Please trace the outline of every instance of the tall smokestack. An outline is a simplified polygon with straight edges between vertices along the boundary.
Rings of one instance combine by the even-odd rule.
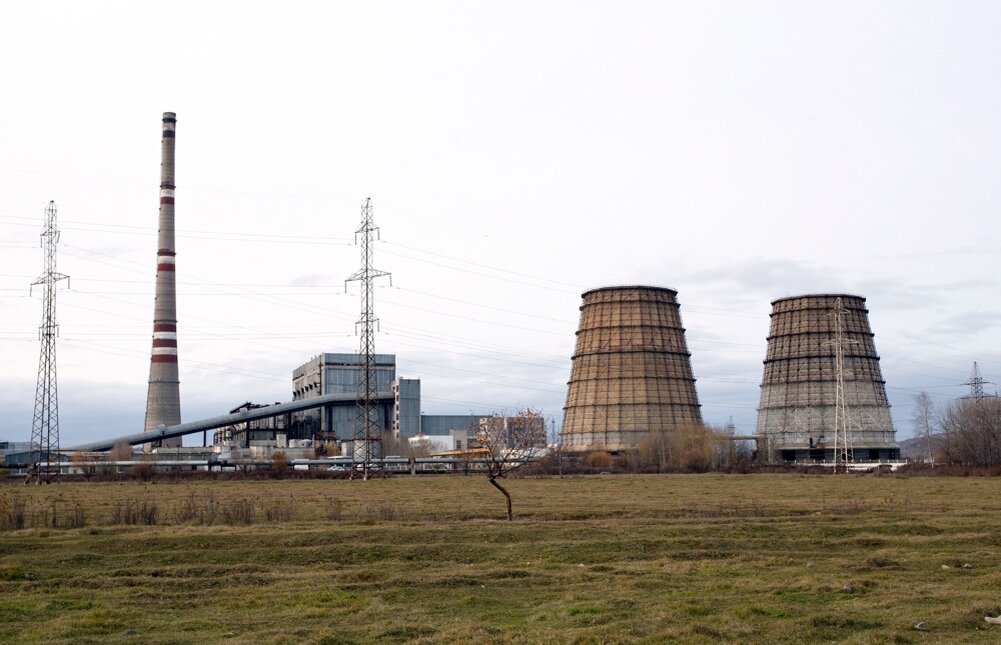
[[[176,116],[171,112],[165,112],[162,117],[161,172],[155,306],[152,347],[145,425],[145,431],[155,430],[163,425],[168,426],[180,423],[179,379],[178,372],[175,261],[174,206],[174,168]],[[177,447],[181,445],[181,438],[170,438],[158,443],[146,444],[147,451],[155,446]]]

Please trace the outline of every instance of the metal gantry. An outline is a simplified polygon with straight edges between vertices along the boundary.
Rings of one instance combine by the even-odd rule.
[[[363,478],[367,480],[373,473],[373,462],[378,463],[382,457],[382,423],[376,403],[378,396],[378,385],[376,376],[374,335],[378,327],[378,319],[374,313],[374,280],[391,274],[373,268],[373,242],[378,236],[378,227],[374,224],[371,198],[366,198],[361,210],[361,224],[355,234],[356,245],[360,242],[362,265],[358,271],[348,278],[345,282],[358,281],[361,285],[361,315],[357,323],[360,336],[359,359],[359,376],[357,384],[357,397],[354,450],[354,462],[360,466]]]
[[[56,321],[56,283],[70,277],[56,272],[56,246],[59,236],[55,201],[50,201],[45,210],[45,221],[41,237],[44,260],[44,272],[31,286],[43,286],[43,317],[38,331],[41,344],[31,438],[31,452],[37,452],[37,458],[34,462],[37,482],[49,482],[59,474],[59,426],[56,357],[56,338],[58,334],[58,325]]]

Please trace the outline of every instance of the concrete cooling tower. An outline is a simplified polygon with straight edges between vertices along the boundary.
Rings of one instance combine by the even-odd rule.
[[[757,434],[765,439],[761,445],[771,461],[834,462],[835,436],[835,408],[837,393],[837,325],[840,317],[844,406],[850,461],[886,460],[899,458],[899,445],[895,443],[890,411],[864,298],[856,295],[823,294],[783,298],[773,301],[757,424]],[[846,439],[843,435],[837,440],[843,448]]]
[[[675,291],[667,288],[644,286],[622,286],[593,289],[584,293],[579,326],[565,408],[562,440],[564,448],[571,451],[621,451],[635,448],[646,435],[703,422]]]

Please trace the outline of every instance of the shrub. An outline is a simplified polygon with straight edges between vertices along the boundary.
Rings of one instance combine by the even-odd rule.
[[[150,480],[154,477],[155,469],[154,465],[150,463],[142,463],[134,465],[131,471],[134,478],[145,482]]]
[[[178,523],[185,523],[190,522],[211,525],[218,521],[219,511],[219,505],[214,492],[210,492],[206,500],[199,500],[192,491],[187,496],[181,499],[175,510],[175,518]]]
[[[289,469],[289,462],[285,452],[281,451],[277,451],[272,454],[271,458],[270,471],[273,477],[280,479],[285,477]]]
[[[389,503],[384,503],[377,505],[367,505],[362,509],[361,516],[361,520],[366,521],[385,520],[390,521],[400,519],[400,512],[396,505]]]
[[[328,521],[337,521],[341,519],[342,515],[342,504],[339,500],[331,498],[326,501],[325,516]]]
[[[76,502],[69,510],[67,514],[67,528],[83,528],[86,524],[86,512],[82,505]]]
[[[154,525],[158,524],[159,513],[158,506],[155,500],[147,499],[140,501],[136,499],[123,500],[119,499],[112,508],[111,515],[111,523],[125,525]]]
[[[244,498],[229,501],[222,507],[222,519],[225,524],[243,524],[248,525],[254,523],[255,513],[254,505],[251,500]]]
[[[272,499],[262,504],[262,510],[265,522],[283,522],[291,520],[293,514],[291,506],[284,499]]]
[[[0,496],[0,528],[8,530],[15,530],[22,529],[26,526],[27,512],[27,501],[18,495],[4,494]]]
[[[592,468],[609,468],[613,462],[613,458],[610,453],[602,451],[596,451],[588,454],[585,461],[588,466]]]

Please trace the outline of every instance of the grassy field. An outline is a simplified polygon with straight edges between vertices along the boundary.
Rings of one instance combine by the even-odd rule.
[[[77,483],[46,486],[0,485],[0,640],[7,642],[401,642],[791,642],[835,641],[859,643],[999,642],[1001,627],[984,624],[983,616],[1001,614],[1001,478],[847,477],[784,475],[647,475],[511,480],[517,520],[504,522],[503,498],[481,477],[405,477],[376,481],[205,481],[186,483]]]

